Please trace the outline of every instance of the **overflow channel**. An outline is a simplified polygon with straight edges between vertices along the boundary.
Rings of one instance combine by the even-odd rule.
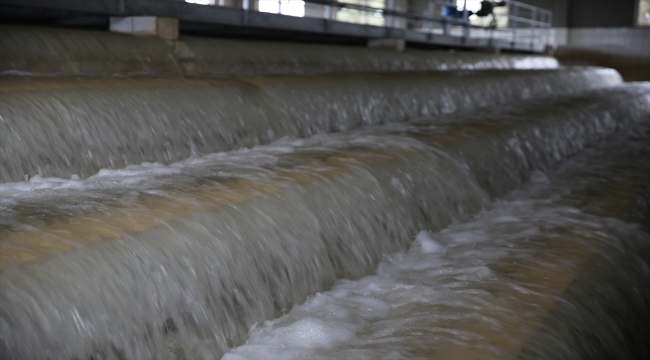
[[[650,237],[648,230],[650,191],[650,83],[624,83],[614,70],[588,67],[559,68],[554,60],[543,57],[473,55],[466,57],[434,52],[376,55],[356,49],[355,57],[374,61],[375,67],[363,72],[355,62],[337,71],[336,56],[322,57],[318,66],[291,56],[289,44],[266,44],[289,57],[267,71],[259,63],[239,72],[196,57],[193,69],[215,69],[188,74],[168,44],[151,39],[69,30],[83,40],[77,52],[64,52],[64,35],[41,65],[6,58],[35,56],[34,48],[14,39],[58,36],[29,28],[5,27],[13,35],[0,41],[13,55],[3,55],[0,96],[0,357],[10,359],[393,359],[607,358],[645,358],[650,352],[644,342],[650,322]],[[128,60],[151,47],[163,49],[149,63],[170,62],[170,66],[121,69],[96,62],[95,72],[60,64],[83,64],[83,55],[106,36],[118,41],[146,43],[125,56]],[[187,39],[196,52],[219,40]],[[99,60],[115,49],[94,47]],[[408,63],[414,60],[436,66],[413,68]]]

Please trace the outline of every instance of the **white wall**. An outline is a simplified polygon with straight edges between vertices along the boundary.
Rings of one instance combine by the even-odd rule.
[[[576,47],[597,48],[605,49],[610,48],[614,49],[621,48],[635,54],[650,55],[650,28],[573,28],[571,29],[563,29],[566,33],[566,43],[557,45],[567,45]],[[556,40],[559,32],[559,28],[556,32]]]

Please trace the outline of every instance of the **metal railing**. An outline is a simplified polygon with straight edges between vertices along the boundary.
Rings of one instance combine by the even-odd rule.
[[[511,23],[510,27],[511,31],[511,42],[517,42],[521,37],[528,38],[530,42],[543,42],[550,45],[553,41],[552,36],[552,32],[553,12],[516,1],[509,1],[508,3],[511,7],[509,10],[508,18]]]
[[[402,0],[189,0],[189,2],[221,6],[236,7],[249,11],[275,12],[279,14],[384,27],[394,29],[405,29],[437,35],[459,37],[465,40],[475,38],[486,39],[490,42],[497,39],[520,47],[528,45],[530,49],[552,43],[552,25],[553,15],[550,11],[516,1],[508,1],[504,13],[497,15],[500,20],[493,26],[477,24],[475,16],[471,16],[471,12],[461,6],[457,7],[455,0],[417,0],[410,3]],[[445,9],[458,9],[453,16],[444,16]]]

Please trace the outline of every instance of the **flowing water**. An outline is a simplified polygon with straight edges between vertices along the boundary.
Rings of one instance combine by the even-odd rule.
[[[554,58],[408,50],[403,54],[359,48],[191,38],[172,41],[99,32],[0,26],[0,359],[188,359],[486,359],[509,358],[573,359],[648,358],[650,328],[650,83],[623,83],[617,71],[597,68],[559,68]]]
[[[650,187],[650,127],[647,122],[622,132],[612,139],[548,173],[534,172],[531,183],[489,206],[469,222],[454,224],[439,232],[420,231],[408,250],[387,255],[379,264],[375,274],[356,280],[339,280],[330,291],[316,294],[278,319],[256,324],[252,329],[246,344],[226,354],[223,360],[270,359],[483,359],[510,358],[533,359],[644,359],[650,357],[650,347],[646,341],[650,333],[650,235],[637,225],[622,221],[635,219],[648,226],[647,200]]]
[[[242,343],[224,358],[496,358],[506,356],[551,357],[561,351],[581,357],[581,334],[611,351],[633,349],[619,344],[634,337],[603,335],[594,329],[624,320],[644,331],[649,258],[642,256],[649,236],[639,228],[624,222],[647,219],[647,168],[650,91],[648,84],[612,85],[610,74],[591,70],[561,70],[556,79],[585,76],[579,72],[592,71],[595,85],[571,89],[570,82],[556,87],[561,97],[519,95],[515,101],[490,106],[492,93],[477,94],[461,112],[412,112],[413,121],[354,121],[330,134],[288,133],[269,144],[218,153],[198,154],[181,161],[153,155],[154,162],[102,170],[91,176],[68,176],[78,168],[58,165],[67,178],[33,176],[28,180],[0,184],[0,356],[18,359],[215,359]],[[620,136],[602,150],[590,150],[554,171],[556,164],[613,135]],[[603,294],[604,301],[589,305],[580,297],[589,292]],[[508,76],[544,80],[547,74],[508,74],[500,86],[508,86]],[[19,155],[3,156],[10,169],[23,161]],[[30,91],[32,104],[51,105]],[[514,193],[506,194],[527,182],[532,173],[534,182]],[[602,315],[585,319],[585,314],[603,308]],[[594,261],[601,277],[586,271]],[[619,194],[600,179],[611,179]],[[53,126],[69,132],[78,126]],[[63,111],[49,110],[53,120]]]
[[[575,69],[504,72],[498,71],[356,75],[243,77],[235,79],[214,79],[136,78],[132,79],[80,78],[49,79],[6,78],[0,86],[0,150],[0,182],[19,181],[34,175],[64,177],[75,175],[85,178],[104,168],[118,168],[147,161],[169,163],[196,156],[268,143],[286,136],[307,137],[315,134],[341,131],[365,125],[404,121],[409,119],[531,99],[539,99],[555,95],[567,95],[620,84],[622,79],[615,71],[607,69]]]

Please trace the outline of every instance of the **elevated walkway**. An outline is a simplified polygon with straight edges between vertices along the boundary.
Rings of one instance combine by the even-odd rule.
[[[390,1],[382,8],[328,0],[312,0],[304,1],[313,11],[305,11],[304,16],[290,16],[282,14],[281,10],[276,14],[254,10],[254,4],[248,0],[239,1],[230,6],[217,6],[203,5],[173,0],[0,0],[1,10],[5,12],[26,8],[35,8],[45,11],[49,10],[64,14],[115,17],[150,16],[178,19],[181,30],[204,35],[246,35],[265,36],[271,34],[290,39],[312,40],[318,37],[335,37],[369,41],[376,39],[397,38],[410,43],[455,48],[476,48],[505,49],[522,52],[544,52],[549,44],[552,14],[547,11],[514,1],[508,2],[514,13],[506,15],[508,22],[507,27],[494,28],[475,25],[470,22],[467,12],[462,12],[462,17],[442,17],[444,7],[455,6],[453,2],[436,0],[425,1],[422,6],[411,10],[400,10]],[[364,20],[360,23],[341,21],[333,14],[348,9],[364,18],[376,18],[382,21],[371,22]],[[42,16],[48,16],[46,11]]]

